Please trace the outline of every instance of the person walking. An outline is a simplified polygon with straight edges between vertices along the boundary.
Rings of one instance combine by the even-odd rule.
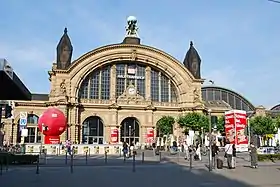
[[[197,155],[199,160],[201,161],[202,160],[201,155],[201,144],[198,144],[196,150],[196,155]]]
[[[72,153],[71,149],[71,145],[72,145],[70,140],[68,139],[67,141],[66,139],[65,146],[67,150],[67,152],[70,156]]]
[[[189,160],[190,156],[189,155],[189,147],[187,143],[187,141],[184,141],[183,145],[183,149],[185,154],[185,160]]]
[[[251,142],[249,150],[251,161],[251,167],[253,168],[257,168],[258,166],[257,150],[256,146],[252,143]]]
[[[227,161],[228,169],[232,169],[232,155],[233,153],[232,144],[230,144],[229,140],[225,146],[225,156],[227,159]]]
[[[232,146],[232,169],[235,169],[236,165],[236,147],[234,143]]]
[[[216,146],[216,142],[214,142],[212,146],[212,168],[214,168],[215,170],[217,163],[216,164],[218,157],[218,152],[219,150],[217,144]]]

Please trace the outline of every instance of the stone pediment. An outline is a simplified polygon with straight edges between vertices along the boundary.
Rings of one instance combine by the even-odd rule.
[[[145,98],[139,94],[139,93],[135,87],[131,82],[128,87],[125,90],[122,95],[121,95],[117,98],[117,102],[119,103],[132,104],[137,104],[145,102]]]

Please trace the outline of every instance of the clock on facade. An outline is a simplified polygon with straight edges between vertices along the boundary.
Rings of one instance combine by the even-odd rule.
[[[128,89],[129,96],[130,95],[134,95],[135,93],[136,92],[134,87],[132,87]]]

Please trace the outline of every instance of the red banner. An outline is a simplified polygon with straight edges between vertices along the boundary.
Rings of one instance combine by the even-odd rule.
[[[245,131],[247,124],[247,120],[246,111],[238,110],[233,110],[231,111],[225,112],[225,129],[226,137],[230,142],[231,144],[242,145],[247,145],[248,143],[248,139],[246,135],[245,136]]]
[[[154,139],[154,128],[147,128],[146,141],[146,143],[153,143]]]
[[[118,136],[119,132],[118,128],[112,127],[111,128],[111,136],[110,134],[111,138],[111,143],[118,143]]]
[[[60,136],[49,136],[45,135],[45,139],[44,140],[45,142],[43,143],[48,144],[59,144],[60,142]]]

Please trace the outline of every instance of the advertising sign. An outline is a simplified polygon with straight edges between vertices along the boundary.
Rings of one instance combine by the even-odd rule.
[[[45,142],[43,143],[48,144],[59,144],[60,142],[60,136],[45,136]]]
[[[230,110],[232,111],[225,112],[225,131],[227,140],[229,140],[231,144],[235,144],[236,146],[237,151],[247,151],[248,149],[248,138],[245,133],[245,131],[247,124],[247,120],[246,111],[238,110]]]
[[[118,136],[119,132],[118,128],[114,127],[111,127],[111,143],[118,143]]]
[[[152,128],[147,128],[146,143],[153,143],[154,141],[154,129]]]

